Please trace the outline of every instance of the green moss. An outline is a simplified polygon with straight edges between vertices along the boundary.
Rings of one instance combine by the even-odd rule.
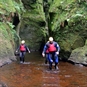
[[[13,39],[10,39],[13,37],[10,36],[11,34],[7,32],[7,25],[4,23],[0,23],[0,44],[1,42],[0,46],[1,44],[0,49],[0,53],[1,55],[0,56],[4,56],[12,54],[13,51],[11,50],[13,50],[12,47],[11,43],[9,42]],[[10,34],[10,35],[9,36],[9,34]],[[9,54],[9,52],[10,52],[10,53]]]
[[[54,0],[51,4],[49,11],[49,12],[53,12],[58,13],[58,9],[62,9],[61,10],[65,8],[70,4],[76,1],[74,0]]]
[[[13,0],[0,0],[0,13],[3,14],[8,15],[8,13],[15,12],[21,13],[21,11],[25,11],[24,10],[22,2],[18,3]]]
[[[27,11],[23,14],[23,18],[27,18],[31,20],[32,21],[38,22],[43,20],[44,21],[45,20],[44,15],[42,15],[36,12],[37,11],[33,11],[29,12]]]

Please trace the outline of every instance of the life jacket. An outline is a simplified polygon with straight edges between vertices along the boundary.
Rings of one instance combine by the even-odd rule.
[[[54,43],[50,44],[49,42],[49,46],[48,50],[49,52],[53,52],[56,51],[56,48]]]
[[[47,48],[46,53],[49,53],[48,49]]]
[[[20,51],[26,51],[25,45],[23,44],[21,44],[20,47]]]

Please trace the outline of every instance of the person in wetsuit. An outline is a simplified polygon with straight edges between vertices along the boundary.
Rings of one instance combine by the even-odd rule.
[[[22,40],[20,45],[16,51],[17,53],[19,51],[20,52],[19,55],[20,59],[20,63],[24,63],[25,60],[24,60],[26,52],[29,52],[30,54],[30,52],[29,48],[25,45],[25,41],[23,40]]]
[[[58,61],[59,63],[58,57],[60,49],[59,44],[57,42],[53,41],[53,37],[49,37],[49,42],[46,43],[42,53],[43,58],[45,55],[46,50],[48,50],[49,54],[48,58],[49,64],[49,68],[51,71],[52,67],[53,61],[55,63],[55,67],[54,65],[55,69],[59,70],[58,69]]]

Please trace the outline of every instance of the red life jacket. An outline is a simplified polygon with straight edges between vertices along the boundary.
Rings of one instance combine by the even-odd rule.
[[[46,53],[49,53],[48,49],[47,48]]]
[[[56,47],[55,47],[54,43],[50,44],[49,45],[48,51],[50,52],[52,52],[56,51]]]
[[[21,44],[20,47],[20,51],[26,51],[25,45],[23,44]]]

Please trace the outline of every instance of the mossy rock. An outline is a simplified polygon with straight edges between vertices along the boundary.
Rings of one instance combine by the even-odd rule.
[[[60,41],[59,39],[59,43],[62,50],[63,48],[63,50],[71,52],[72,50],[82,46],[84,46],[85,42],[84,44],[84,39],[78,35],[75,35],[71,33],[71,37],[69,34],[64,38],[66,39],[62,39],[62,37]]]
[[[69,58],[69,61],[71,61],[75,63],[79,63],[87,65],[87,40],[86,43],[83,47],[76,48],[78,49],[73,50]]]
[[[0,28],[0,66],[5,65],[3,64],[9,63],[16,60],[15,56],[14,55],[14,47],[13,49],[14,45],[14,41],[13,43],[14,39],[13,41],[11,30],[9,34],[8,32],[9,31],[7,31],[9,26],[4,23],[1,23]],[[11,36],[10,37],[10,35],[11,35]]]

